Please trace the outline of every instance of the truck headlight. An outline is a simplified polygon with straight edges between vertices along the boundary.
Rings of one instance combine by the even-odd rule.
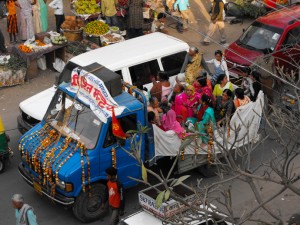
[[[59,188],[67,192],[72,192],[73,190],[73,185],[72,183],[68,183],[63,181],[59,179],[57,184],[56,184],[58,188]]]

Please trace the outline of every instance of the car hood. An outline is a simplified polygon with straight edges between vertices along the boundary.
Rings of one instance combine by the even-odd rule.
[[[247,49],[239,45],[235,42],[234,41],[225,51],[225,59],[233,63],[240,64],[238,65],[250,66],[253,61],[258,57],[264,54],[261,52]],[[247,60],[243,58],[247,58],[249,60]]]
[[[25,113],[35,119],[41,121],[43,118],[55,93],[56,89],[56,86],[52,86],[52,87],[45,90],[23,101],[19,104],[20,109]]]

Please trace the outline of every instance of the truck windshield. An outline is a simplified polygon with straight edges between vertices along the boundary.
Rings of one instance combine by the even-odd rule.
[[[99,134],[101,129],[102,123],[96,116],[91,109],[87,107],[83,104],[75,100],[68,95],[64,91],[58,90],[55,95],[52,101],[45,117],[47,122],[54,128],[59,131],[65,136],[69,136],[84,143],[87,149],[92,149],[96,146]]]
[[[242,45],[246,48],[253,50],[261,51],[265,54],[273,52],[282,33],[282,29],[266,25],[256,21],[246,30],[237,42],[238,45]]]

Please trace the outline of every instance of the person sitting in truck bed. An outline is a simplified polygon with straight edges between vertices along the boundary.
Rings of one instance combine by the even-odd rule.
[[[171,109],[163,115],[162,120],[162,125],[165,131],[173,130],[178,136],[179,138],[183,138],[182,137],[185,132],[184,128],[183,127],[182,128],[180,124],[176,119],[176,114],[174,110],[172,109]]]

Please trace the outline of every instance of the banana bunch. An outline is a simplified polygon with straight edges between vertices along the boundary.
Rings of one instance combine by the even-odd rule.
[[[94,14],[100,12],[101,10],[100,6],[97,4],[96,0],[77,0],[75,3],[75,10],[77,14]]]

